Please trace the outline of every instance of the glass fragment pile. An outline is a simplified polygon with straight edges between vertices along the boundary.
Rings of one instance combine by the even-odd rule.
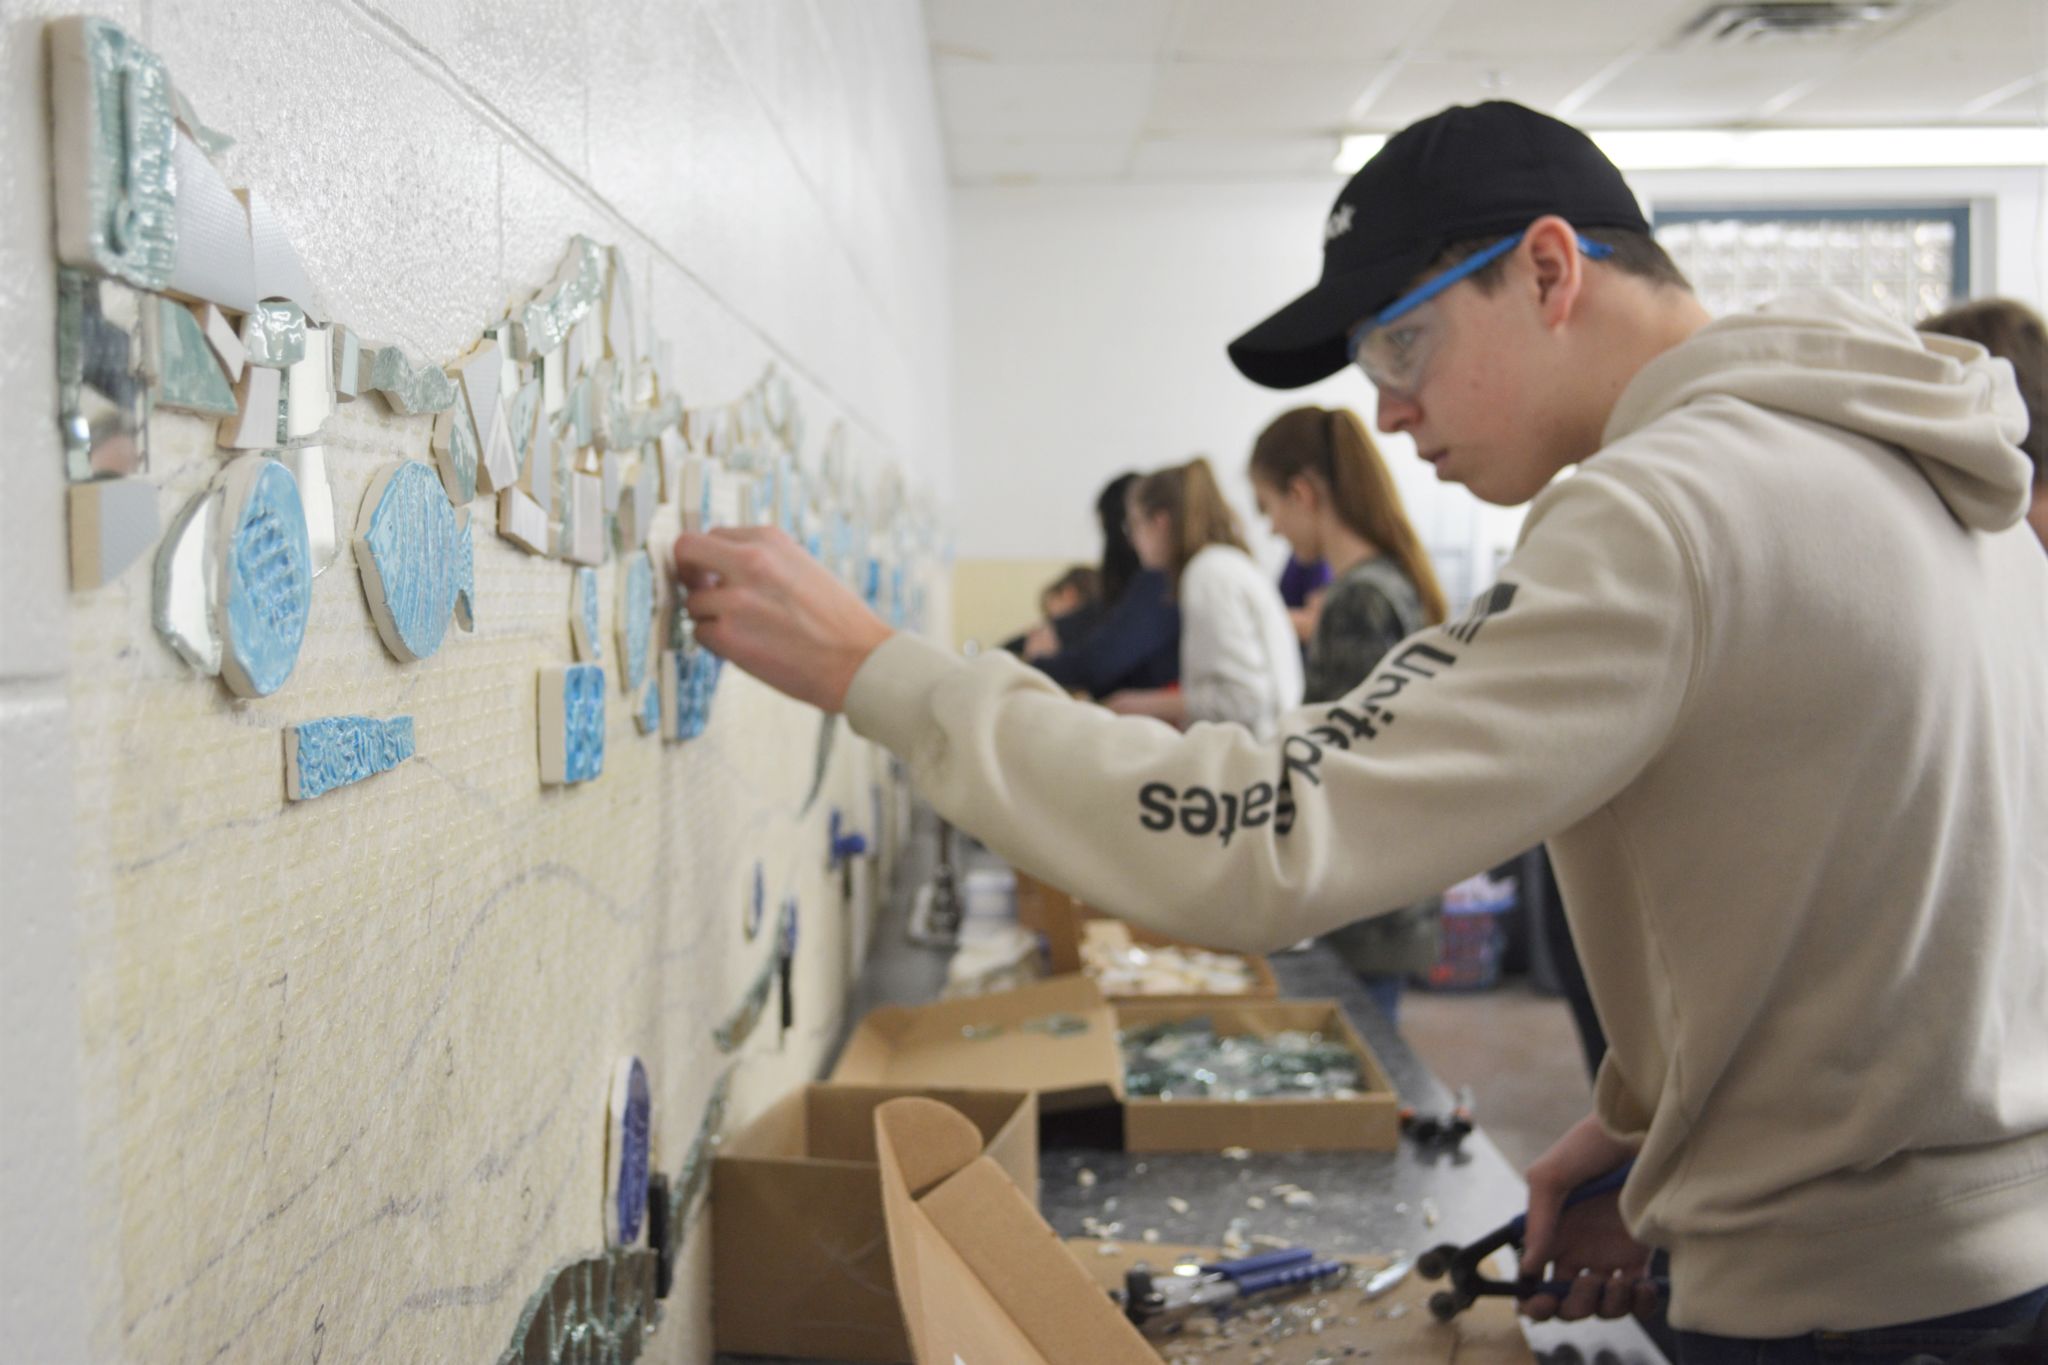
[[[1267,1035],[1218,1035],[1208,1017],[1160,1023],[1120,1033],[1128,1094],[1133,1098],[1188,1099],[1351,1098],[1364,1089],[1358,1058],[1344,1042],[1317,1032],[1290,1030]]]

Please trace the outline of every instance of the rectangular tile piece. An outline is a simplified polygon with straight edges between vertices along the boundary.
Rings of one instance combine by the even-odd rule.
[[[240,406],[239,415],[222,419],[219,430],[219,445],[230,449],[257,450],[275,448],[279,439],[279,424],[283,385],[283,371],[270,367],[251,365],[245,369],[242,382],[236,386],[236,399]]]
[[[74,16],[53,21],[48,28],[49,81],[57,254],[62,263],[120,277],[141,288],[160,291],[167,283],[175,260],[176,224],[174,152],[176,135],[168,72],[159,58],[117,26],[102,19]]]
[[[336,400],[343,402],[354,401],[361,392],[362,348],[360,338],[350,329],[338,323],[331,326],[330,356],[332,361],[333,387]]]
[[[593,565],[603,562],[606,554],[606,541],[602,503],[603,490],[600,476],[571,470],[569,482],[569,495],[563,511],[562,557],[575,563]]]
[[[69,268],[59,271],[57,357],[60,421],[69,479],[78,480],[137,473],[146,470],[151,389],[145,374],[144,302],[148,297],[114,280],[100,278]]]
[[[318,719],[283,728],[287,798],[292,801],[311,800],[335,789],[393,769],[415,755],[414,721],[410,715],[381,720],[357,714]]]
[[[174,161],[177,178],[175,259],[166,288],[171,293],[247,312],[257,304],[253,251],[246,208],[192,136],[181,130],[177,134]]]
[[[511,487],[498,493],[499,534],[532,554],[545,555],[549,553],[549,520],[545,511],[528,494],[518,487]]]
[[[493,493],[516,486],[520,464],[512,439],[512,422],[502,395],[496,401],[490,425],[490,436],[485,439],[476,475],[478,490],[483,493]]]
[[[72,484],[69,489],[70,553],[73,590],[90,590],[111,582],[152,547],[160,528],[155,485],[144,479],[119,478]]]
[[[605,742],[605,669],[595,664],[546,665],[538,671],[538,696],[540,778],[545,785],[567,785],[596,779],[603,771]]]
[[[301,445],[318,441],[334,408],[332,337],[328,328],[307,327],[304,356],[286,370],[280,430],[282,444]]]

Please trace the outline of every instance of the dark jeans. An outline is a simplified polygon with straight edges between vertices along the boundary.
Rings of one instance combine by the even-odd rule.
[[[2048,1305],[2048,1286],[2030,1293],[1998,1304],[1924,1322],[1853,1332],[1824,1331],[1791,1338],[1747,1339],[1678,1331],[1679,1365],[1900,1365],[1919,1354],[1945,1361],[2005,1330],[2032,1324]]]

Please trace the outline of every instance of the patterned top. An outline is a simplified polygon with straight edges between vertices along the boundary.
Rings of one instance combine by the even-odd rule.
[[[1425,620],[1418,590],[1403,570],[1392,560],[1383,556],[1364,560],[1333,580],[1324,598],[1308,650],[1304,700],[1309,703],[1335,701],[1361,684],[1381,659],[1399,641],[1423,627]]]

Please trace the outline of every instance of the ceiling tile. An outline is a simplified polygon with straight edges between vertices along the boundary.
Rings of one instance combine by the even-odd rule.
[[[925,18],[935,56],[990,61],[1105,61],[1155,58],[1164,42],[1171,13],[1169,0],[1006,0],[925,0]]]
[[[1371,61],[1267,63],[1174,62],[1160,66],[1146,125],[1151,131],[1230,132],[1332,132],[1347,125],[1350,108],[1380,67]]]
[[[1600,69],[1603,60],[1595,55],[1577,59],[1559,58],[1416,59],[1405,65],[1367,111],[1366,122],[1374,128],[1395,129],[1451,106],[1505,98],[1546,112]]]
[[[1419,6],[1361,2],[1357,0],[1265,0],[1251,5],[1239,0],[1186,0],[1173,39],[1172,56],[1182,59],[1228,61],[1317,61],[1338,58],[1375,58],[1388,56],[1402,46],[1418,22]]]
[[[949,135],[1058,135],[1112,139],[1134,137],[1144,117],[1151,92],[1153,67],[1146,63],[1086,63],[994,64],[943,59],[935,66],[941,110]]]
[[[1539,5],[1523,0],[1457,0],[1418,48],[1419,54],[1503,63],[1536,56],[1592,58],[1601,65],[1645,40],[1677,35],[1701,8],[1704,0],[1639,0],[1620,6],[1609,0],[1546,0]]]
[[[1658,49],[1635,60],[1573,112],[1573,122],[1592,127],[1696,126],[1747,121],[1784,93],[1802,85],[1841,60],[1825,43],[1786,41]]]
[[[1336,151],[1336,139],[1326,136],[1254,138],[1194,137],[1146,137],[1139,141],[1131,166],[1131,178],[1140,181],[1239,181],[1273,179],[1296,180],[1320,176],[1335,176],[1330,167]]]
[[[949,139],[948,160],[954,182],[963,184],[1045,182],[1104,181],[1121,178],[1132,151],[1128,142],[1084,139],[1020,138],[965,136]]]
[[[1968,106],[2048,68],[2048,5],[2038,0],[1960,0],[1900,25],[1781,111],[1777,117],[1789,122],[1875,124],[1976,118]]]

